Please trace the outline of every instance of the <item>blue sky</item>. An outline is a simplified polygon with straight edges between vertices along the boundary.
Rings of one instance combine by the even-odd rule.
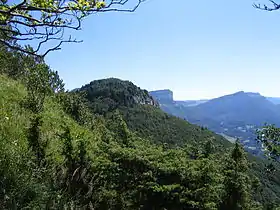
[[[146,0],[135,13],[104,13],[91,16],[85,20],[81,31],[75,33],[76,37],[84,41],[79,44],[64,44],[61,51],[50,53],[45,60],[53,69],[58,71],[65,82],[67,89],[72,89],[96,79],[115,77],[133,82],[142,88],[147,90],[170,89],[174,92],[175,99],[189,99],[212,98],[242,90],[260,93],[267,96],[280,96],[279,88],[280,70],[280,27],[279,23],[280,17],[280,12],[266,12],[257,10],[252,7],[253,0],[236,0],[232,1],[216,0],[212,1],[162,0]],[[267,3],[266,0],[256,1],[254,2]]]

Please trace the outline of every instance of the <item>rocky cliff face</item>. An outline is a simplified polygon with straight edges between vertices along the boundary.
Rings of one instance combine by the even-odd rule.
[[[149,92],[152,97],[156,99],[159,103],[173,103],[173,92],[171,90],[165,89],[166,90],[161,90],[153,91]]]
[[[146,96],[134,96],[133,98],[136,104],[149,105],[157,107],[159,107],[159,104],[153,97],[145,95]]]

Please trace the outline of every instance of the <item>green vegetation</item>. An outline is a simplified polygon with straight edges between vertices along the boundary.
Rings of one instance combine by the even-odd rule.
[[[174,117],[163,112],[159,109],[157,104],[154,106],[144,105],[140,105],[136,103],[131,103],[129,107],[124,106],[120,103],[115,105],[115,109],[118,108],[129,129],[142,138],[144,138],[154,143],[162,145],[166,148],[187,147],[191,149],[193,155],[196,156],[211,140],[213,149],[216,153],[220,153],[217,158],[220,159],[224,156],[226,151],[230,151],[232,144],[220,136],[215,134],[204,127],[197,126],[189,123],[176,117]],[[280,197],[280,186],[279,177],[280,179],[279,163],[274,166],[277,170],[272,173],[268,172],[271,165],[269,161],[260,159],[248,154],[248,158],[252,164],[250,171],[250,174],[259,178],[261,185],[259,193],[255,192],[254,194],[255,198],[263,203],[279,203]],[[126,94],[131,94],[127,89],[131,87],[131,83],[126,81],[122,81],[122,85],[118,84],[118,89],[115,83],[120,83],[119,79],[112,79],[95,81],[85,86],[79,90],[86,104],[90,104],[92,112],[101,114],[100,113],[94,104],[97,103],[101,105],[101,108],[106,110],[104,116],[108,119],[110,119],[114,109],[110,110],[106,109],[110,103],[112,93],[102,95],[102,99],[105,103],[99,103],[99,96],[100,89],[104,92],[111,92],[115,91],[123,93],[124,98],[129,98]],[[135,90],[140,90],[135,87]],[[266,204],[270,206],[273,204]],[[138,93],[132,93],[137,95]]]
[[[89,84],[84,86],[75,92],[83,92],[85,98],[89,101],[88,105],[94,113],[105,114],[114,110],[120,107],[132,107],[136,104],[148,104],[158,106],[156,101],[152,98],[146,90],[142,90],[129,81],[123,81],[118,79],[112,78],[108,78],[110,79],[106,79],[94,81]]]
[[[267,156],[274,160],[279,160],[280,154],[280,128],[278,128],[273,125],[265,125],[263,128],[258,131],[258,139],[264,146],[266,148]]]
[[[84,86],[80,89],[74,92],[82,93],[84,100],[86,98],[88,106],[93,113],[101,114],[108,119],[110,119],[115,110],[118,109],[130,130],[137,133],[142,138],[148,139],[154,143],[166,143],[170,146],[183,146],[186,144],[190,144],[195,143],[196,145],[204,142],[211,138],[215,138],[215,143],[219,146],[229,147],[231,144],[223,138],[204,128],[194,125],[175,117],[161,111],[156,101],[149,95],[147,91],[141,89],[128,81],[123,81],[113,78],[109,79],[94,81],[89,84]]]
[[[250,159],[250,163],[243,149],[238,143],[234,146],[223,138],[202,127],[192,125],[180,119],[164,113],[147,93],[130,83],[114,79],[97,81],[74,92],[64,92],[63,83],[59,76],[44,63],[29,56],[18,56],[18,52],[8,51],[2,46],[0,62],[0,209],[144,209],[275,209],[280,203],[279,192],[279,170],[268,176],[261,174],[265,167]],[[15,61],[12,65],[11,59]]]

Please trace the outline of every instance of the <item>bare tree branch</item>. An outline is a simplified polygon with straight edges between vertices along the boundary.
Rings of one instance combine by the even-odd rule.
[[[275,2],[276,1],[270,0],[268,1],[271,3],[271,7],[270,7],[265,4],[261,5],[262,4],[253,4],[253,8],[254,7],[258,9],[268,11],[272,11],[279,10],[280,8],[280,4]]]
[[[17,50],[32,55],[42,57],[46,56],[49,52],[59,50],[63,43],[71,43],[69,42],[77,43],[82,42],[72,38],[64,39],[64,29],[75,30],[80,30],[82,20],[89,15],[101,12],[134,12],[140,5],[140,4],[147,0],[137,0],[132,8],[124,8],[124,5],[133,0],[87,0],[83,1],[71,0],[45,0],[31,1],[23,0],[19,3],[14,5],[10,5],[4,1],[0,1],[0,43],[12,49]],[[37,43],[34,51],[23,47],[16,43],[19,41],[31,41]],[[42,53],[41,50],[44,44],[51,40],[55,40],[59,43],[54,47],[49,49]]]

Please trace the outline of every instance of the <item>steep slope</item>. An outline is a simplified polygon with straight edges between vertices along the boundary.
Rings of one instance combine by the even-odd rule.
[[[52,199],[54,201],[57,196],[63,197],[55,188],[55,184],[51,187],[50,178],[47,173],[54,167],[62,167],[64,160],[63,151],[63,141],[58,135],[62,133],[65,126],[71,128],[71,133],[75,136],[82,132],[85,138],[93,138],[93,135],[86,129],[80,126],[69,116],[64,113],[59,104],[54,101],[53,98],[46,98],[44,105],[44,110],[41,114],[41,123],[39,127],[41,144],[45,144],[44,150],[49,164],[49,168],[37,168],[34,162],[35,156],[31,150],[30,145],[30,140],[28,137],[28,131],[32,124],[32,116],[29,110],[22,105],[27,95],[26,87],[18,81],[12,80],[4,75],[0,75],[0,161],[0,209],[30,209],[43,208],[42,205],[46,204]],[[74,146],[75,150],[77,148],[75,144]]]
[[[80,125],[64,112],[62,107],[54,97],[47,97],[44,106],[44,111],[40,113],[42,122],[39,127],[40,141],[46,154],[45,164],[38,167],[34,161],[35,156],[30,148],[28,136],[26,132],[32,121],[31,113],[22,106],[22,102],[27,94],[25,86],[4,76],[0,75],[0,108],[1,112],[0,127],[0,209],[7,209],[107,209],[126,209],[130,210],[142,208],[147,209],[207,209],[208,205],[218,207],[223,188],[219,188],[223,183],[218,179],[221,169],[221,165],[216,163],[217,158],[208,161],[189,158],[189,151],[185,149],[168,149],[159,145],[153,145],[148,141],[138,137],[126,129],[121,119],[108,120],[110,126],[106,127],[105,119],[98,117],[92,126]],[[203,178],[204,170],[208,170],[211,183]],[[209,195],[208,189],[217,189]],[[109,127],[115,128],[110,131]]]
[[[108,113],[107,120],[95,115],[93,124],[79,124],[69,115],[65,113],[65,106],[71,106],[81,101],[69,100],[67,104],[60,104],[55,96],[47,97],[44,106],[44,111],[40,114],[42,122],[39,127],[40,141],[46,154],[45,165],[37,167],[34,161],[34,155],[30,147],[27,132],[33,118],[31,113],[21,105],[27,94],[25,87],[18,82],[0,75],[0,109],[1,113],[0,124],[0,208],[5,209],[59,209],[63,208],[88,209],[93,207],[97,209],[162,209],[209,209],[209,205],[215,209],[219,204],[224,189],[222,179],[223,175],[222,171],[227,159],[222,155],[215,155],[209,158],[193,158],[193,151],[186,148],[169,149],[164,146],[151,144],[150,141],[138,137],[127,129],[125,125],[115,112]],[[181,132],[188,127],[188,123],[165,114],[154,106],[135,104],[129,108],[137,111],[141,106],[140,116],[146,112],[147,118],[141,122],[141,126],[147,122],[149,126],[158,121],[165,120],[163,124],[168,124],[173,131]],[[264,184],[262,193],[256,198],[264,204],[273,202],[279,203],[277,183],[273,177],[267,178],[261,174],[264,169],[257,164],[255,171],[259,176]],[[213,137],[211,132],[203,131],[189,131],[201,136],[208,134]],[[142,135],[150,136],[155,132],[164,132],[153,127],[150,134],[143,133]],[[156,120],[149,122],[149,117],[155,117]],[[134,117],[129,119],[134,122]],[[134,126],[140,129],[140,125]]]
[[[156,143],[167,143],[173,146],[182,146],[186,144],[191,144],[195,145],[202,144],[213,137],[215,144],[228,148],[227,147],[231,146],[231,143],[222,137],[208,130],[196,125],[191,124],[186,121],[163,112],[159,109],[155,109],[154,107],[146,106],[135,106],[135,107],[126,109],[120,108],[124,118],[128,125],[130,129],[136,132],[142,137],[149,139]]]
[[[194,143],[204,142],[211,137],[215,138],[215,142],[219,145],[227,147],[232,144],[222,137],[215,134],[210,131],[165,113],[161,111],[158,105],[146,90],[142,90],[128,81],[123,81],[111,78],[107,79],[94,81],[87,85],[83,86],[80,90],[89,102],[89,105],[94,113],[104,114],[109,118],[114,110],[119,109],[129,128],[133,131],[138,133],[142,137],[147,138],[156,143],[167,143],[174,146],[176,145],[181,146],[187,143]],[[164,100],[164,102],[172,100],[172,95],[168,95]],[[171,93],[167,90],[164,90],[162,94]],[[141,100],[132,100],[140,96]]]

